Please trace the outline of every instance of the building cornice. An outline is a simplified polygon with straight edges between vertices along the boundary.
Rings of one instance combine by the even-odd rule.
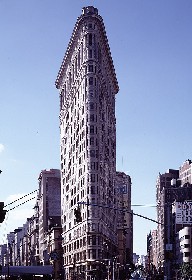
[[[84,22],[88,20],[90,18],[95,19],[98,23],[102,31],[101,33],[103,36],[104,42],[109,60],[110,68],[111,66],[114,81],[115,89],[115,93],[119,92],[119,88],[113,63],[113,62],[109,45],[108,40],[106,33],[105,28],[102,17],[100,15],[96,14],[84,14],[79,17],[78,18],[74,28],[65,54],[55,82],[56,88],[59,89],[62,87],[62,81],[68,66],[68,61],[74,51],[74,46],[76,46],[76,37],[77,39],[79,37],[79,33]]]

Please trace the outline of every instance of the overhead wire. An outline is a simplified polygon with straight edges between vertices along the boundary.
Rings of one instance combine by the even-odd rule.
[[[102,205],[91,204],[84,202],[79,202],[78,204],[92,205],[93,206],[104,207],[110,208],[115,210],[129,212],[136,216],[143,218],[156,223],[159,224],[160,224],[159,222],[146,216],[140,215],[142,214],[134,213],[133,211],[129,211],[126,209],[121,209],[108,206]],[[5,207],[9,206],[20,200],[21,200],[26,197],[38,191],[37,189],[11,202],[4,206]],[[15,209],[32,200],[36,198],[37,197],[33,197],[13,207],[6,211],[8,212]],[[157,206],[162,207],[164,206],[155,205],[143,204],[133,204],[130,206],[135,207],[159,207]]]
[[[21,197],[11,202],[4,206],[4,208],[11,205],[20,200],[34,193],[35,192],[39,191],[37,189],[33,191],[25,195],[24,195]],[[28,202],[28,201],[29,200],[25,201]],[[22,204],[21,203],[21,205],[22,205]]]
[[[157,207],[157,205],[145,204],[131,204],[132,207]]]
[[[26,203],[36,198],[36,196],[32,197],[31,198],[26,200],[19,204],[11,208],[10,207],[7,211],[6,209],[6,213],[4,227],[4,232],[2,238],[3,238],[2,242],[3,240],[3,245],[6,241],[6,235],[7,223],[9,215],[9,213],[8,212],[15,209],[16,208],[17,208]],[[5,207],[7,207],[19,201],[19,200],[23,200],[22,199],[27,197],[27,196],[31,195],[39,190],[35,190],[31,192],[27,194],[26,194],[19,198],[11,202],[4,206]],[[0,225],[1,227],[1,223]]]
[[[32,200],[36,198],[37,197],[33,197],[29,199],[13,207],[6,211],[8,212],[15,209],[16,208]]]
[[[83,202],[78,202],[78,204],[80,204],[95,206],[103,208],[109,208],[113,210],[124,212],[126,212],[134,215],[148,220],[154,222],[158,224],[163,224],[159,222],[146,216],[145,216],[135,213],[131,210],[131,211],[125,208],[117,208],[107,205],[105,205],[93,204],[82,201]]]

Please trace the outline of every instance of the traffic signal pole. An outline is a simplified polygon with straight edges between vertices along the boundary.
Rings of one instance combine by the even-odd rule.
[[[0,202],[0,223],[2,223],[4,221],[5,217],[7,211],[5,210],[4,209],[4,202]]]

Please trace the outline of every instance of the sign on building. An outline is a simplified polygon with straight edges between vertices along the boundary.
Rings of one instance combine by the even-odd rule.
[[[176,216],[176,224],[192,224],[192,201],[185,201],[183,202],[175,202],[174,209]]]
[[[117,193],[122,194],[127,194],[128,192],[128,188],[126,184],[124,185],[118,186],[117,189]]]

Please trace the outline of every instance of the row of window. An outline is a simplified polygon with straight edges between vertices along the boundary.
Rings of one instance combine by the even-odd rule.
[[[80,181],[79,179],[79,181],[76,189],[76,186],[74,186],[76,181],[75,182],[75,178],[72,179],[72,183],[71,185],[72,189],[71,190],[69,184],[67,184],[65,189],[63,189],[63,195],[64,193],[69,191],[70,188],[71,192],[71,195],[76,194],[76,191],[79,191],[79,189],[82,189],[85,183],[85,179],[83,176]]]
[[[69,92],[77,76],[77,72],[80,67],[80,62],[78,59],[79,63],[77,66],[77,60],[75,60],[75,67],[72,63],[71,69],[68,73],[66,81],[61,91],[61,109],[63,104],[66,100],[67,96],[67,92]],[[97,70],[95,65],[95,68],[93,64],[88,64],[88,68],[86,65],[85,69],[85,73],[86,75],[87,71],[90,73],[96,72]],[[94,49],[89,48],[87,51],[88,51],[88,58],[91,59],[93,58],[93,55],[96,56],[96,50]],[[95,86],[97,85],[97,81],[95,77],[95,82],[93,82],[93,77],[90,77],[88,80],[88,84],[91,85],[95,84]],[[85,82],[85,86],[87,86],[87,79]]]
[[[86,237],[84,237],[69,244],[64,246],[64,253],[67,253],[73,251],[77,249],[81,249],[81,248],[86,246],[87,245],[94,245],[92,246],[99,245],[97,246],[102,245],[103,245],[104,242],[102,237],[94,235],[91,235],[87,237],[87,239],[86,241]]]
[[[69,255],[64,257],[64,264],[68,264],[80,261],[85,261],[87,259],[94,259],[107,258],[108,253],[103,252],[101,249],[90,249],[88,250],[87,251],[87,256],[85,250],[81,252],[77,253],[73,255]]]
[[[77,253],[72,256],[71,255],[67,256],[64,257],[64,264],[68,264],[73,263],[74,265],[74,263],[79,261],[86,260],[86,252],[85,250],[82,252]]]
[[[83,188],[81,191],[81,197],[80,194],[76,194],[78,195],[73,199],[71,199],[70,203],[71,207],[80,201],[79,198],[80,195],[80,199],[83,199],[86,194],[85,195],[85,191]],[[68,202],[69,200],[69,195],[66,195],[65,198],[65,202]]]
[[[69,244],[65,246],[64,247],[64,253],[70,252],[72,251],[86,246],[86,237],[84,237],[79,240],[74,241],[74,242]]]
[[[72,125],[70,126],[66,126],[65,130],[65,134],[67,134],[70,127],[70,133],[73,134],[73,137],[71,135],[71,140],[70,142],[71,146],[70,153],[74,152],[75,150],[75,148],[77,148],[79,144],[79,141],[83,140],[84,136],[85,136],[85,132],[84,130],[80,131],[83,127],[84,125],[84,118],[83,118],[80,124],[76,129],[74,133],[73,133],[73,129]],[[94,127],[94,125],[89,125],[91,126],[87,126],[87,133],[88,133],[92,134],[97,133],[97,127]],[[67,145],[67,141],[68,139],[66,136],[65,139],[63,141],[63,149],[61,146],[61,149],[65,155],[67,150],[66,149],[65,145]],[[92,114],[90,116],[90,122],[98,121],[97,120],[96,115]],[[94,108],[94,103],[91,102],[90,104],[91,108],[93,106]],[[77,137],[77,139],[74,145],[73,143]],[[92,142],[89,144],[94,144],[92,143],[93,141],[93,137],[91,140]],[[63,159],[63,155],[61,155],[61,160]],[[74,124],[74,128],[75,126],[77,124]],[[84,143],[84,147],[85,149],[85,145]],[[88,145],[88,142],[87,143]],[[96,144],[97,146],[97,143]]]
[[[190,239],[190,235],[187,235],[183,236],[179,239],[180,241],[180,242],[186,239]]]

